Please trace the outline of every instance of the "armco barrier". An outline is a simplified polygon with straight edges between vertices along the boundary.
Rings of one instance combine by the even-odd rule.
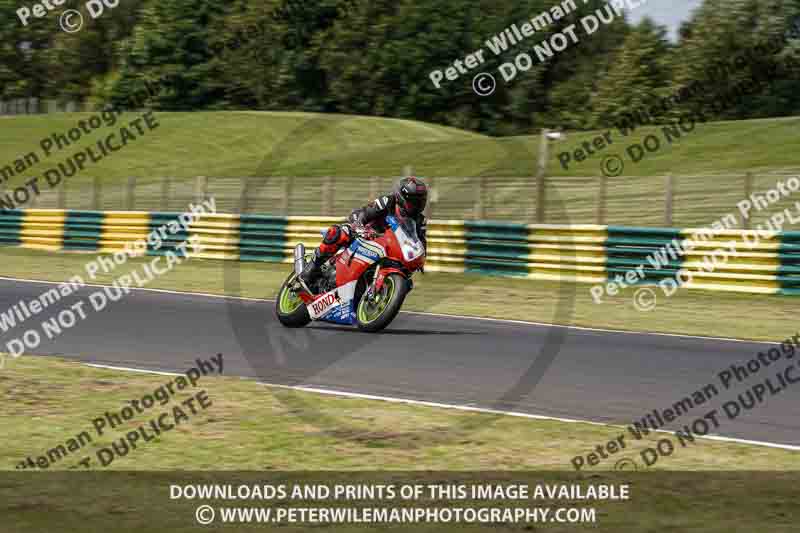
[[[591,225],[530,225],[482,221],[430,221],[428,232],[428,270],[453,273],[466,272],[547,280],[599,283],[618,277],[634,277],[630,272],[641,271],[648,282],[656,282],[685,269],[691,273],[691,280],[683,286],[690,288],[772,294],[800,294],[800,232],[788,232],[767,236],[751,230],[726,230],[710,235],[696,229],[640,228]],[[177,218],[178,213],[106,212],[30,209],[0,212],[0,245],[56,250],[95,252],[112,252],[124,249],[125,243],[144,238],[153,230]],[[310,247],[319,244],[321,230],[340,219],[325,217],[286,217],[262,215],[205,214],[190,226],[189,231],[173,236],[160,251],[148,246],[148,254],[162,254],[191,235],[195,235],[203,250],[190,248],[189,256],[209,259],[278,262],[291,263],[292,249],[299,241]],[[695,242],[694,249],[683,256],[664,254],[665,245],[688,238]],[[714,263],[710,261],[709,253],[733,247],[736,251]],[[667,260],[658,268],[647,259],[659,253]]]

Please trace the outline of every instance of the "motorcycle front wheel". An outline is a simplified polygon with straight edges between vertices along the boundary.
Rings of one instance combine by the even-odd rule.
[[[360,330],[367,332],[377,332],[388,326],[396,316],[401,308],[408,291],[408,285],[406,279],[399,274],[393,273],[387,276],[380,291],[370,299],[366,291],[360,299],[356,312],[357,325]]]

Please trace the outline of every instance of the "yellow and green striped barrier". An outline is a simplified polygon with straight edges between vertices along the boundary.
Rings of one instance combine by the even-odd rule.
[[[601,283],[637,269],[645,273],[645,282],[655,282],[674,276],[682,269],[691,271],[691,280],[682,286],[689,288],[772,294],[800,294],[800,232],[785,232],[766,237],[749,230],[724,230],[709,236],[699,229],[643,228],[591,225],[532,225],[483,221],[451,221],[433,220],[428,225],[428,270],[451,273],[474,273],[587,283]],[[42,249],[93,252],[112,252],[124,249],[126,243],[145,238],[149,232],[177,218],[178,213],[28,209],[0,212],[0,245]],[[166,246],[158,250],[148,247],[147,254],[161,254],[193,235],[200,246],[189,249],[188,256],[210,259],[291,263],[293,247],[300,241],[310,248],[319,244],[321,231],[339,219],[328,217],[288,217],[246,214],[204,214],[195,219],[187,231],[172,236]],[[665,254],[666,245],[694,237],[695,247],[684,255]],[[708,254],[733,245],[737,251],[709,270]],[[649,260],[660,253],[664,262],[655,266]]]

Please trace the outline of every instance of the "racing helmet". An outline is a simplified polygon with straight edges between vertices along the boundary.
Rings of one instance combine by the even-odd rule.
[[[420,179],[414,176],[403,178],[399,181],[395,190],[395,197],[398,214],[404,217],[415,217],[423,212],[427,204],[428,188],[426,184]]]

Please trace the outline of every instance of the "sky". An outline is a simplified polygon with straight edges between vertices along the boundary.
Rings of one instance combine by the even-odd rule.
[[[681,23],[689,18],[691,12],[702,4],[702,0],[648,0],[646,3],[629,11],[630,18],[631,22],[637,23],[645,16],[649,17],[657,23],[668,27],[672,39],[677,39],[677,31]]]

